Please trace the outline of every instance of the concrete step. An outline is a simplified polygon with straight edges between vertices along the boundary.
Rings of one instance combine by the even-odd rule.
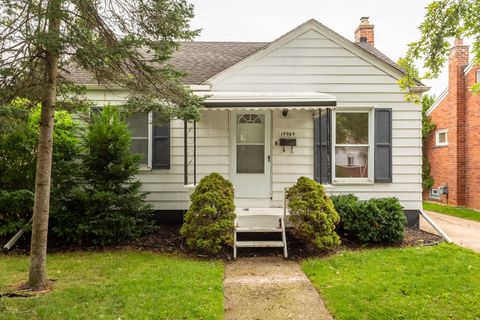
[[[283,247],[285,246],[283,241],[237,241],[236,243],[236,247]]]

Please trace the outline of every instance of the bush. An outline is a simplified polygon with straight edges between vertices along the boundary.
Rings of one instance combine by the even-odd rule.
[[[219,173],[213,173],[201,179],[191,196],[191,205],[185,216],[185,220],[180,232],[186,239],[188,247],[192,249],[214,254],[220,251],[223,245],[233,246],[233,242],[235,211],[234,200],[234,192],[232,183],[225,179]]]
[[[340,239],[334,230],[339,221],[339,216],[334,207],[332,202],[325,193],[322,185],[306,177],[300,177],[297,181],[295,185],[288,189],[287,194],[288,206],[290,210],[289,220],[292,225],[294,234],[305,241],[310,246],[321,250],[334,248],[340,244]]]
[[[352,194],[331,197],[337,211],[340,215],[341,221],[339,230],[343,236],[360,242],[369,244],[378,243],[394,243],[402,241],[404,239],[406,220],[402,207],[397,198],[376,198],[364,201],[360,201]]]
[[[39,106],[30,107],[30,101],[23,99],[17,99],[10,105],[2,107],[4,112],[0,112],[0,123],[10,124],[0,131],[0,189],[10,191],[25,189],[34,191],[35,175],[40,116],[41,111]],[[76,161],[79,156],[79,123],[73,120],[70,114],[65,111],[55,111],[54,142],[52,161],[52,200],[54,205],[55,195],[63,193],[58,188],[72,185],[71,180],[78,165]]]
[[[34,195],[30,190],[21,190],[9,192],[4,190],[0,190],[0,237],[15,233],[21,228],[26,226],[32,215],[32,212]]]
[[[39,105],[34,105],[26,99],[17,99],[8,105],[0,107],[0,236],[12,235],[25,225],[30,219],[32,215],[34,186],[35,180],[40,115],[41,111]],[[79,123],[73,120],[70,114],[65,111],[56,111],[53,138],[54,144],[52,160],[52,177],[50,206],[52,210],[59,205],[61,197],[69,191],[78,182],[79,132]]]
[[[130,133],[125,122],[121,120],[118,110],[113,107],[105,107],[100,114],[94,116],[92,122],[89,126],[85,142],[87,153],[80,164],[82,181],[80,185],[76,187],[62,197],[61,204],[53,213],[54,223],[52,230],[57,236],[69,242],[81,245],[108,245],[131,239],[152,230],[153,211],[150,205],[145,202],[146,194],[140,192],[141,183],[134,180],[134,176],[138,171],[140,156],[131,154],[130,150],[131,138]]]

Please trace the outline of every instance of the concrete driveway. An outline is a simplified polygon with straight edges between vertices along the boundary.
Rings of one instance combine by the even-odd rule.
[[[428,211],[426,211],[427,215],[458,245],[468,248],[480,253],[480,222],[473,221]],[[428,222],[426,222],[420,215],[420,228],[428,232],[437,233]]]

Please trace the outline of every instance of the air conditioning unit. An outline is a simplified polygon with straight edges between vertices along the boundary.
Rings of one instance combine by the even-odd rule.
[[[430,198],[433,199],[440,199],[440,197],[441,193],[440,193],[439,189],[431,189],[430,194]]]

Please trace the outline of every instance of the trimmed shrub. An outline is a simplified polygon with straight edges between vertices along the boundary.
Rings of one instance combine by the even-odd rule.
[[[140,156],[130,153],[131,136],[126,124],[121,118],[118,110],[113,107],[105,107],[100,114],[94,116],[92,122],[89,126],[85,141],[87,152],[80,164],[82,183],[66,194],[62,196],[61,205],[53,211],[54,226],[52,230],[57,236],[68,242],[80,245],[108,245],[131,239],[146,233],[152,229],[153,213],[152,207],[144,201],[147,194],[140,192],[141,182],[133,180],[138,171]]]
[[[352,194],[331,197],[338,213],[340,214],[341,220],[339,231],[344,237],[367,244],[384,243],[394,243],[402,241],[404,238],[406,222],[406,218],[398,199],[394,198],[376,198],[364,201],[360,201]]]
[[[9,192],[4,190],[0,190],[0,237],[15,233],[21,228],[25,227],[32,215],[32,212],[34,195],[30,190],[20,190]]]
[[[213,173],[201,179],[191,196],[191,205],[185,216],[184,223],[180,231],[186,239],[187,246],[191,249],[213,254],[218,253],[224,245],[232,246],[233,242],[235,211],[234,200],[234,191],[232,183],[224,178],[219,173]]]
[[[322,185],[306,177],[300,177],[297,181],[295,185],[288,189],[287,194],[288,206],[290,210],[289,220],[292,225],[294,234],[299,238],[303,240],[311,247],[322,250],[334,248],[340,244],[340,239],[334,229],[339,222],[339,216],[334,207],[332,202],[325,192]]]

